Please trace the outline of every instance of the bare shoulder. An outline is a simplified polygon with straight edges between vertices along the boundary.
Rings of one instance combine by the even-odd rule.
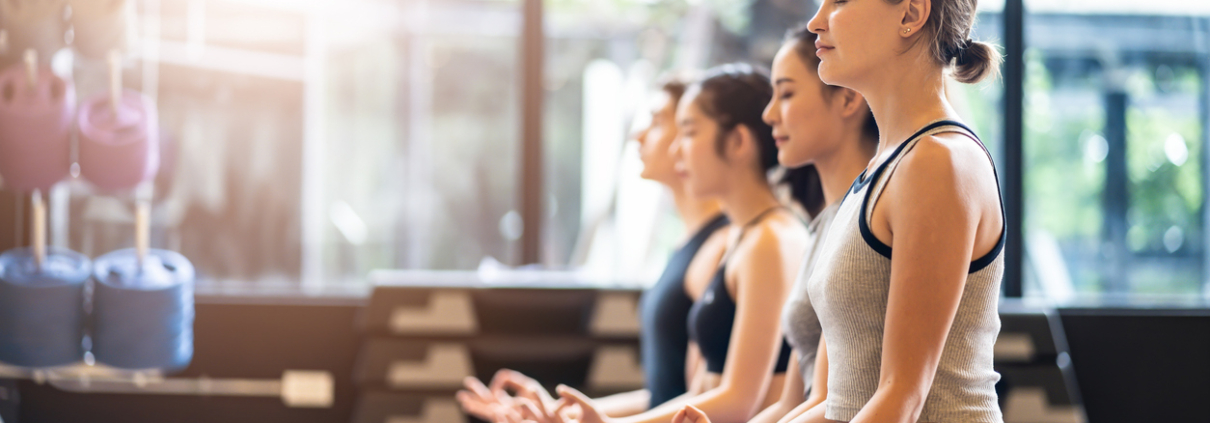
[[[750,226],[735,253],[736,267],[728,269],[728,290],[734,294],[740,290],[736,285],[739,275],[745,275],[752,280],[778,283],[742,284],[746,290],[758,290],[782,295],[790,284],[806,249],[808,234],[806,226],[788,210],[767,217],[758,224]]]
[[[980,256],[993,248],[1001,233],[1002,221],[999,192],[994,166],[982,146],[967,136],[957,133],[944,133],[922,138],[900,164],[890,181],[885,195],[892,205],[882,217],[892,233],[897,223],[920,228],[936,225],[931,231],[945,229],[955,230],[959,233],[968,229],[975,234],[974,258]]]
[[[791,212],[787,210],[771,215],[749,229],[741,246],[741,252],[757,259],[771,255],[783,256],[799,254],[799,250],[804,249],[808,239],[808,232],[805,224]]]
[[[940,133],[922,138],[904,158],[891,181],[892,186],[899,185],[888,192],[914,196],[920,195],[922,191],[942,194],[952,189],[955,195],[971,198],[979,198],[978,192],[985,192],[990,188],[992,192],[997,192],[994,168],[987,154],[981,145],[967,136],[957,133]]]

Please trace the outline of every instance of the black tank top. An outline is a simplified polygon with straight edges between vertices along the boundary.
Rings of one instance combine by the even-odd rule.
[[[736,313],[736,304],[726,288],[725,281],[726,257],[702,297],[694,303],[689,312],[688,329],[690,339],[697,343],[709,372],[721,374],[725,366]],[[787,367],[792,349],[783,336],[780,352],[773,373],[784,373]],[[780,207],[776,207],[763,212],[741,229],[740,240],[746,230]]]
[[[705,225],[683,246],[672,255],[658,282],[644,293],[640,301],[641,327],[640,335],[642,360],[647,388],[651,395],[649,405],[653,408],[687,392],[685,369],[689,335],[685,322],[694,301],[685,293],[684,281],[688,267],[702,246],[713,233],[729,224],[727,216],[720,214]]]

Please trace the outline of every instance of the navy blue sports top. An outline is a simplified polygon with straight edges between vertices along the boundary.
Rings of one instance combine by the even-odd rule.
[[[641,329],[640,334],[642,359],[647,389],[650,393],[650,409],[658,406],[671,399],[684,394],[687,390],[685,370],[689,336],[685,322],[694,301],[685,293],[684,281],[688,267],[702,246],[713,233],[729,224],[727,216],[720,214],[705,225],[684,245],[672,255],[658,282],[644,293],[640,301]]]
[[[689,312],[688,329],[690,339],[697,343],[709,372],[721,374],[725,366],[737,308],[736,304],[726,288],[725,279],[726,258],[725,257],[716,274],[704,294],[692,307]],[[773,373],[785,373],[792,349],[783,336],[780,352]],[[747,228],[757,223],[773,211],[782,207],[775,207],[763,212],[742,228],[740,235],[741,240]]]

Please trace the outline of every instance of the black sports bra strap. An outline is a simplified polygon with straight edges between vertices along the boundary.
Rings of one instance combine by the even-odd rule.
[[[782,209],[788,209],[785,205],[779,204],[763,211],[738,228],[739,229],[739,233],[735,240],[727,249],[720,261],[719,265],[719,269],[725,268],[727,262],[730,258],[734,250],[742,240],[745,234],[747,229],[762,221],[766,217],[775,211]]]

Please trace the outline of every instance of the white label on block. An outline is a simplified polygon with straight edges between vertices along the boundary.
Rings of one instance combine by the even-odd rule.
[[[465,291],[434,291],[430,297],[427,305],[419,308],[397,307],[392,311],[389,322],[390,330],[398,334],[429,333],[472,334],[477,331],[477,323],[473,309],[473,304],[469,293]]]
[[[591,325],[592,332],[597,335],[620,336],[633,336],[639,333],[640,324],[638,314],[638,300],[632,293],[620,293],[600,292],[597,296],[595,311]]]
[[[323,408],[332,407],[334,400],[334,380],[332,374],[326,371],[307,371],[287,370],[282,376],[282,399],[285,404],[290,407]]]
[[[399,361],[392,362],[388,370],[387,379],[391,386],[397,388],[461,388],[464,378],[472,375],[472,365],[469,352],[465,346],[460,344],[435,344],[430,346],[425,359],[419,362]]]

